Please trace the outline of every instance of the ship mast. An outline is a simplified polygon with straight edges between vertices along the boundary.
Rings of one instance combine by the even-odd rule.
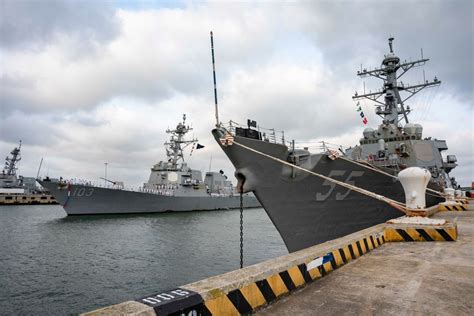
[[[183,113],[183,122],[178,123],[177,127],[173,130],[167,129],[166,132],[171,134],[170,141],[163,144],[167,146],[166,151],[168,161],[171,165],[171,170],[178,170],[178,161],[181,160],[184,162],[183,150],[191,143],[197,142],[197,139],[185,140],[184,137],[189,131],[193,130],[193,128],[185,125],[186,117]]]
[[[380,68],[371,70],[363,69],[357,72],[357,76],[364,77],[371,76],[383,80],[383,88],[377,92],[373,92],[361,94],[355,93],[352,100],[368,99],[376,103],[376,114],[383,118],[383,124],[398,124],[403,118],[408,124],[408,114],[412,111],[408,105],[405,109],[405,102],[420,91],[426,87],[438,86],[442,82],[435,77],[430,83],[427,79],[424,83],[413,85],[404,85],[402,82],[398,83],[397,80],[402,77],[405,73],[413,67],[423,65],[430,59],[425,59],[422,55],[420,60],[400,63],[400,59],[395,54],[393,50],[393,43],[394,37],[388,38],[390,52],[385,57]],[[406,91],[408,94],[403,100],[400,94],[401,91]],[[384,95],[384,101],[378,100]],[[401,73],[397,74],[400,69]]]
[[[11,157],[7,156],[5,160],[5,164],[4,168],[3,173],[9,176],[13,176],[16,175],[16,171],[17,169],[16,165],[21,159],[20,153],[21,145],[21,139],[19,142],[19,146],[14,148],[11,152]]]

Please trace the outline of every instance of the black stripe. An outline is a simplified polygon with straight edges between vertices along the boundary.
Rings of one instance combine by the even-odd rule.
[[[156,311],[158,315],[162,315],[160,314],[171,316],[193,315],[195,314],[201,316],[212,316],[212,315],[208,308],[202,303],[199,305],[181,310],[176,312],[170,313],[163,313],[163,311]]]
[[[353,248],[351,243],[349,246],[348,244],[348,246],[352,259],[356,259],[355,252],[354,254]]]
[[[236,308],[240,314],[249,314],[252,310],[252,308],[239,289],[237,289],[228,293],[227,296],[232,303]]]
[[[286,286],[289,291],[291,291],[295,289],[296,287],[293,282],[288,272],[289,271],[282,271],[284,272],[280,272],[279,274]]]
[[[408,234],[407,232],[401,229],[396,229],[396,230],[401,237],[406,241],[410,241],[410,242],[414,241]]]
[[[427,241],[434,241],[424,229],[416,229],[417,232]]]
[[[361,246],[359,241],[356,241],[356,244],[360,255],[361,257],[364,253],[362,251]]]
[[[326,275],[327,275],[327,273],[324,267],[324,265],[322,265],[318,267],[318,269],[320,273],[323,277]]]
[[[384,244],[385,243],[385,239],[383,234],[382,236],[382,240]]]
[[[377,248],[376,247],[372,234],[370,237],[370,240],[372,244],[373,249]]]
[[[266,279],[263,280],[255,282],[257,286],[265,299],[268,304],[276,299],[276,296],[273,291],[271,287]]]
[[[460,206],[462,210],[466,210],[466,207],[464,206]]]
[[[379,246],[382,244],[381,239],[378,237],[376,237],[377,242]]]
[[[345,265],[347,262],[348,262],[343,249],[341,247],[339,250],[339,253]]]
[[[311,276],[307,270],[307,267],[305,263],[298,265],[298,267],[305,281],[305,283],[308,283],[312,281],[312,280]]]
[[[333,253],[332,255],[332,259],[330,261],[331,265],[333,270],[337,269],[338,267],[335,260],[334,255]]]
[[[437,232],[447,241],[454,241],[453,237],[452,239],[451,236],[443,229],[436,229]]]
[[[366,238],[363,239],[364,243],[365,247],[366,247],[366,251],[369,252],[370,250],[368,243]]]
[[[448,210],[452,210],[450,206],[446,206]]]

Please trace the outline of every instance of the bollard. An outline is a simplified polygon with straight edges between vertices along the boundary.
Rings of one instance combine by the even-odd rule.
[[[402,185],[404,189],[406,200],[406,204],[408,208],[413,209],[423,209],[426,207],[426,203],[425,194],[428,183],[431,177],[431,175],[428,170],[417,167],[409,167],[399,172],[398,176],[399,180]]]
[[[455,202],[455,190],[451,188],[445,188],[444,190],[446,201],[447,202]]]

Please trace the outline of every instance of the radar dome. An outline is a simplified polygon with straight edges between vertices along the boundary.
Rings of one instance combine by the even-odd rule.
[[[375,131],[371,128],[369,127],[364,129],[363,134],[364,138],[369,139],[374,137],[374,133]]]
[[[422,125],[418,124],[414,124],[415,128],[415,134],[420,137],[421,137],[423,129]]]
[[[411,123],[407,123],[404,127],[404,132],[408,135],[414,135],[416,130],[416,129],[415,125]]]

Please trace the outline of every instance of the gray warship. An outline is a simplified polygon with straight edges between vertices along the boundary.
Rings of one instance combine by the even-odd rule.
[[[100,186],[87,181],[80,181],[66,180],[62,178],[56,179],[47,178],[39,181],[41,185],[48,189],[69,215],[120,214],[143,213],[152,213],[174,211],[218,210],[240,208],[240,196],[236,194],[232,184],[222,172],[207,172],[203,181],[201,171],[190,168],[184,160],[183,150],[191,144],[196,144],[197,139],[184,140],[185,135],[193,129],[186,125],[186,115],[183,115],[183,121],[178,123],[175,129],[170,129],[166,131],[170,136],[170,141],[165,143],[167,160],[158,162],[151,169],[149,180],[136,190],[127,189],[122,181],[113,181],[106,178],[102,178],[107,185]],[[246,194],[241,199],[246,208],[261,207],[253,194]]]
[[[32,204],[57,204],[54,198],[49,194],[43,190],[37,187],[35,177],[25,177],[17,174],[18,164],[21,159],[21,139],[19,145],[13,149],[5,159],[5,164],[0,176],[0,205],[12,205],[19,204],[23,205]]]
[[[248,120],[247,127],[233,122],[223,124],[217,119],[215,128],[212,132],[216,140],[235,167],[235,175],[238,180],[238,188],[244,192],[254,192],[283,239],[288,250],[292,252],[352,233],[403,215],[400,211],[382,201],[290,166],[295,165],[315,173],[350,184],[401,203],[405,202],[404,190],[395,176],[404,168],[415,166],[427,169],[432,173],[426,196],[427,207],[443,201],[442,194],[436,194],[444,188],[457,186],[455,179],[449,177],[449,172],[457,166],[455,155],[448,155],[443,159],[442,152],[448,149],[446,141],[422,136],[423,126],[409,122],[408,117],[411,110],[406,101],[424,88],[440,85],[441,81],[436,78],[414,85],[403,84],[397,80],[413,67],[425,64],[429,59],[422,58],[415,61],[400,61],[393,51],[393,38],[389,38],[389,53],[385,55],[380,67],[372,70],[362,69],[356,73],[360,77],[374,77],[383,80],[382,89],[374,93],[354,94],[353,100],[367,99],[375,103],[375,112],[383,119],[377,129],[366,128],[358,145],[347,149],[324,147],[322,151],[310,153],[309,148],[297,148],[294,141],[287,144],[282,133],[262,130],[254,121]]]

